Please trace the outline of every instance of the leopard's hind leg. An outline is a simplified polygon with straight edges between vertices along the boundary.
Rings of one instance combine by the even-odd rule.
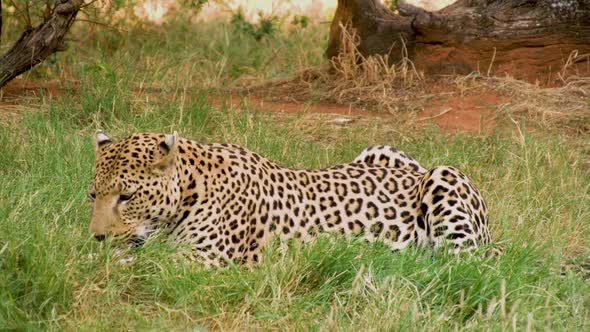
[[[481,245],[490,243],[491,239],[487,223],[487,207],[480,193],[466,176],[454,167],[444,166],[439,166],[428,171],[421,179],[418,190],[418,196],[419,208],[417,221],[418,231],[418,242],[423,245],[430,245],[436,249],[447,242],[452,248],[452,252],[456,253],[464,251],[471,251]]]

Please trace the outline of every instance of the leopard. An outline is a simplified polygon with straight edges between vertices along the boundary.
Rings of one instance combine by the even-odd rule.
[[[291,240],[309,242],[327,232],[361,239],[368,242],[381,241],[394,252],[413,246],[434,249],[445,247],[452,253],[470,252],[491,243],[487,207],[480,192],[464,173],[451,166],[438,166],[426,169],[406,153],[389,146],[374,146],[366,149],[352,162],[319,169],[297,169],[283,166],[242,146],[225,143],[203,143],[180,137],[176,131],[171,134],[149,133],[135,133],[117,142],[99,129],[95,134],[95,152],[94,175],[88,194],[91,210],[89,231],[99,242],[109,238],[114,242],[140,246],[156,234],[163,234],[174,243],[186,245],[194,259],[209,267],[224,266],[230,263],[253,265],[261,261],[263,249],[276,239],[282,242]]]

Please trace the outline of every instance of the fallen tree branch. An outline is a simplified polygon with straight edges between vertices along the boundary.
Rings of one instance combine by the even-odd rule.
[[[0,56],[0,87],[2,87],[11,80],[21,74],[29,70],[56,52],[64,51],[67,47],[64,41],[64,37],[67,33],[72,25],[78,12],[84,3],[83,0],[60,0],[58,5],[54,9],[50,16],[42,23],[33,29],[27,29],[9,51]]]
[[[577,56],[575,61],[569,61],[571,54],[590,54],[590,0],[460,0],[438,11],[432,12],[401,2],[397,6],[399,15],[383,5],[380,0],[339,0],[337,10],[331,27],[327,56],[332,59],[343,51],[341,25],[353,30],[358,37],[358,49],[364,58],[375,54],[386,55],[395,62],[404,57],[400,41],[406,41],[407,56],[419,69],[427,74],[468,74],[472,72],[479,72],[490,75],[503,76],[507,74],[520,79],[552,83],[563,80],[563,76],[576,75],[580,76],[590,74],[590,61]]]

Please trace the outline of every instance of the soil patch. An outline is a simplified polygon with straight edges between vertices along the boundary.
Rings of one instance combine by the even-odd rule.
[[[251,94],[239,96],[231,94],[211,97],[210,101],[216,107],[238,107],[247,106],[259,111],[286,114],[320,114],[331,115],[332,121],[344,124],[359,118],[376,117],[388,122],[412,121],[419,126],[433,123],[438,126],[441,131],[449,133],[465,132],[476,133],[488,133],[494,130],[498,124],[497,117],[497,111],[507,98],[495,91],[484,90],[478,91],[472,91],[467,95],[460,96],[454,93],[450,93],[443,87],[433,87],[432,101],[425,104],[422,110],[402,115],[395,113],[370,111],[351,105],[345,105],[327,102],[309,103],[294,101],[269,101]]]
[[[498,124],[498,111],[501,105],[506,102],[507,98],[496,91],[482,90],[473,92],[468,95],[459,96],[453,95],[445,95],[434,99],[424,107],[423,111],[418,112],[417,117],[417,121],[429,120],[433,122],[443,131],[452,133],[459,132],[488,133],[494,130]]]
[[[229,94],[227,95],[213,96],[210,101],[214,107],[224,107],[222,106],[236,107],[247,106],[259,111],[267,112],[293,114],[300,114],[304,113],[337,115],[353,117],[360,116],[370,116],[384,118],[391,118],[393,115],[389,113],[370,111],[360,109],[352,106],[326,102],[310,103],[295,101],[288,102],[286,101],[271,101],[252,95],[243,95],[241,96]]]
[[[36,82],[20,78],[16,78],[5,85],[0,91],[0,103],[17,103],[24,98],[39,98],[46,95],[57,97],[61,96],[65,91],[76,90],[80,83],[76,81],[65,83],[59,80],[51,80],[43,82]]]

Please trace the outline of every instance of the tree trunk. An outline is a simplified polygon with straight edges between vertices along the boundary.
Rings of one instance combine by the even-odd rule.
[[[327,55],[331,58],[339,54],[341,48],[341,26],[351,26],[360,40],[357,48],[363,56],[377,54],[388,55],[394,62],[403,56],[400,40],[405,40],[408,56],[418,68],[428,74],[466,74],[476,71],[486,74],[501,75],[508,74],[514,77],[551,84],[557,78],[569,74],[590,75],[590,0],[461,0],[436,12],[431,12],[403,3],[398,4],[399,16],[377,0],[340,0],[331,28]]]
[[[11,49],[0,57],[0,88],[4,86],[9,81],[40,63],[52,54],[67,49],[64,41],[64,37],[72,25],[79,10],[83,4],[83,0],[59,0],[60,3],[55,7],[50,17],[34,29],[30,29],[24,32],[19,39]]]

